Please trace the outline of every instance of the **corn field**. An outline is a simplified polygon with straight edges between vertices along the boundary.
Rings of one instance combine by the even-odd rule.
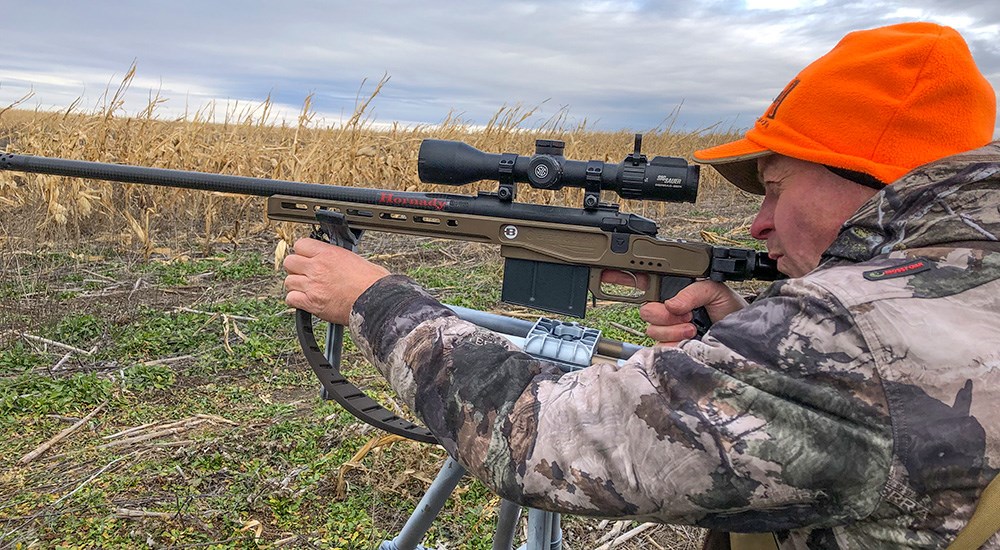
[[[366,114],[385,81],[358,105],[346,125],[324,128],[315,123],[310,98],[305,98],[295,125],[276,121],[269,102],[229,110],[219,121],[210,104],[181,120],[164,120],[157,116],[157,106],[165,100],[155,96],[140,114],[125,115],[123,95],[132,77],[131,71],[103,107],[91,113],[79,112],[76,103],[59,112],[18,110],[13,106],[0,110],[0,143],[6,152],[317,183],[429,192],[473,193],[476,189],[424,185],[417,179],[416,164],[420,141],[427,138],[464,141],[483,151],[533,154],[535,139],[548,138],[566,141],[566,158],[619,162],[633,149],[633,133],[589,131],[584,125],[567,129],[559,115],[536,127],[524,127],[534,110],[518,106],[501,106],[484,126],[473,126],[453,116],[434,126],[378,128]],[[138,185],[124,185],[45,175],[0,172],[0,240],[21,250],[33,248],[27,242],[72,244],[83,239],[150,254],[177,240],[199,239],[209,247],[214,242],[236,242],[248,236],[270,235],[277,241],[289,242],[293,229],[269,222],[263,213],[263,201],[259,198]],[[651,157],[657,155],[688,157],[693,150],[732,139],[732,133],[680,133],[665,129],[644,134],[642,151]],[[580,190],[541,191],[522,186],[518,200],[543,204],[580,205]],[[658,219],[666,215],[667,204],[634,201],[623,206],[627,210]],[[729,191],[712,170],[702,171],[702,195]],[[478,189],[493,189],[496,183],[480,182]]]
[[[316,397],[315,382],[294,345],[276,281],[289,244],[309,228],[267,220],[263,198],[0,171],[0,396],[7,392],[10,416],[0,423],[3,455],[15,458],[42,444],[68,416],[100,410],[89,431],[75,435],[39,461],[0,468],[0,546],[72,544],[65,547],[283,547],[369,548],[398,529],[443,459],[425,446],[401,443],[364,456],[372,435]],[[157,116],[164,99],[154,96],[140,114],[125,114],[123,97],[132,72],[99,110],[81,113],[76,103],[58,112],[0,107],[0,149],[13,153],[318,183],[412,191],[463,193],[497,189],[494,181],[459,188],[421,184],[417,175],[417,155],[423,138],[458,140],[484,151],[532,155],[536,138],[564,140],[567,158],[618,163],[634,148],[632,132],[596,132],[583,125],[567,128],[561,115],[531,128],[532,108],[501,106],[485,125],[472,125],[456,117],[419,128],[377,124],[367,115],[384,81],[358,105],[346,125],[320,126],[307,96],[294,124],[278,122],[268,101],[214,115],[211,104],[176,121]],[[623,200],[623,209],[661,221],[663,236],[696,236],[743,240],[755,202],[704,169],[697,206]],[[424,278],[444,294],[486,295],[497,274],[474,246],[456,253],[397,240],[403,251],[379,249],[379,261]],[[583,548],[698,548],[700,529],[646,524],[626,533],[628,522],[576,520],[566,522],[567,537]],[[433,537],[486,548],[497,499],[470,480],[456,492],[451,509],[437,521]],[[191,425],[211,417],[230,431],[165,442],[163,447],[109,449],[103,437],[169,422],[187,413]],[[643,152],[648,156],[681,156],[734,138],[732,132],[674,132],[668,128],[644,133]],[[582,190],[539,191],[522,184],[518,201],[579,207]],[[213,249],[260,252],[265,261],[213,256]],[[80,342],[82,355],[39,343],[56,339]],[[607,309],[617,325],[638,320],[621,309]],[[357,375],[376,386],[376,375],[362,364]],[[183,315],[195,315],[190,332],[177,322]],[[145,350],[161,340],[174,343],[167,349]],[[239,323],[262,323],[256,330],[235,328]],[[100,474],[101,484],[76,493]],[[341,492],[345,472],[353,486]],[[355,352],[346,356],[351,363],[362,362]],[[275,271],[266,265],[273,250]]]

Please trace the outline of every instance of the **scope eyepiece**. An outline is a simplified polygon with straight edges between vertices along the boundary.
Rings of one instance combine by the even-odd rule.
[[[598,207],[601,190],[612,190],[624,199],[675,202],[694,202],[697,196],[699,169],[698,165],[689,165],[684,158],[657,156],[650,160],[640,153],[641,136],[637,135],[635,150],[621,163],[613,164],[600,161],[579,161],[566,159],[563,155],[565,143],[557,140],[536,140],[536,154],[529,156],[522,156],[509,153],[499,154],[483,152],[463,142],[431,139],[423,140],[418,157],[418,175],[421,182],[459,186],[482,180],[493,180],[501,182],[501,195],[504,200],[513,199],[513,183],[526,183],[537,189],[556,190],[565,187],[585,188],[584,208],[591,209]]]

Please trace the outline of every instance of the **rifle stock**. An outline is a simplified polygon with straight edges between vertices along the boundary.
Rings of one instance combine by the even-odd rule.
[[[352,202],[309,199],[284,195],[270,197],[267,202],[267,215],[271,220],[315,224],[317,212],[332,211],[344,215],[350,228],[493,244],[499,246],[501,256],[506,260],[503,294],[504,301],[556,313],[584,317],[588,291],[596,298],[633,303],[661,300],[661,278],[680,277],[686,280],[709,277],[720,267],[713,264],[713,254],[718,249],[707,244],[664,239],[644,234],[607,231],[601,227],[487,215],[470,214],[380,205],[361,205]],[[644,273],[650,278],[649,288],[640,295],[619,295],[606,293],[601,285],[601,273],[607,269]],[[747,255],[751,263],[730,270],[725,279],[745,279],[753,276],[755,256]],[[496,200],[485,193],[473,199],[479,201]],[[560,301],[551,296],[572,297]]]

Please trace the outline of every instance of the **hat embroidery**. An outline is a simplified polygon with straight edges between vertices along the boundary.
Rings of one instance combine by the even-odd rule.
[[[795,79],[790,82],[774,100],[768,109],[765,113],[765,116],[770,119],[774,119],[777,111],[782,102],[783,102],[789,93],[797,86],[801,79]]]

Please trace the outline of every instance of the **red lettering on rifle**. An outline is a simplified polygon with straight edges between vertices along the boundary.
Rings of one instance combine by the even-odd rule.
[[[448,201],[426,198],[414,198],[397,196],[390,192],[381,192],[378,199],[378,203],[384,205],[410,207],[443,211],[448,205]]]

